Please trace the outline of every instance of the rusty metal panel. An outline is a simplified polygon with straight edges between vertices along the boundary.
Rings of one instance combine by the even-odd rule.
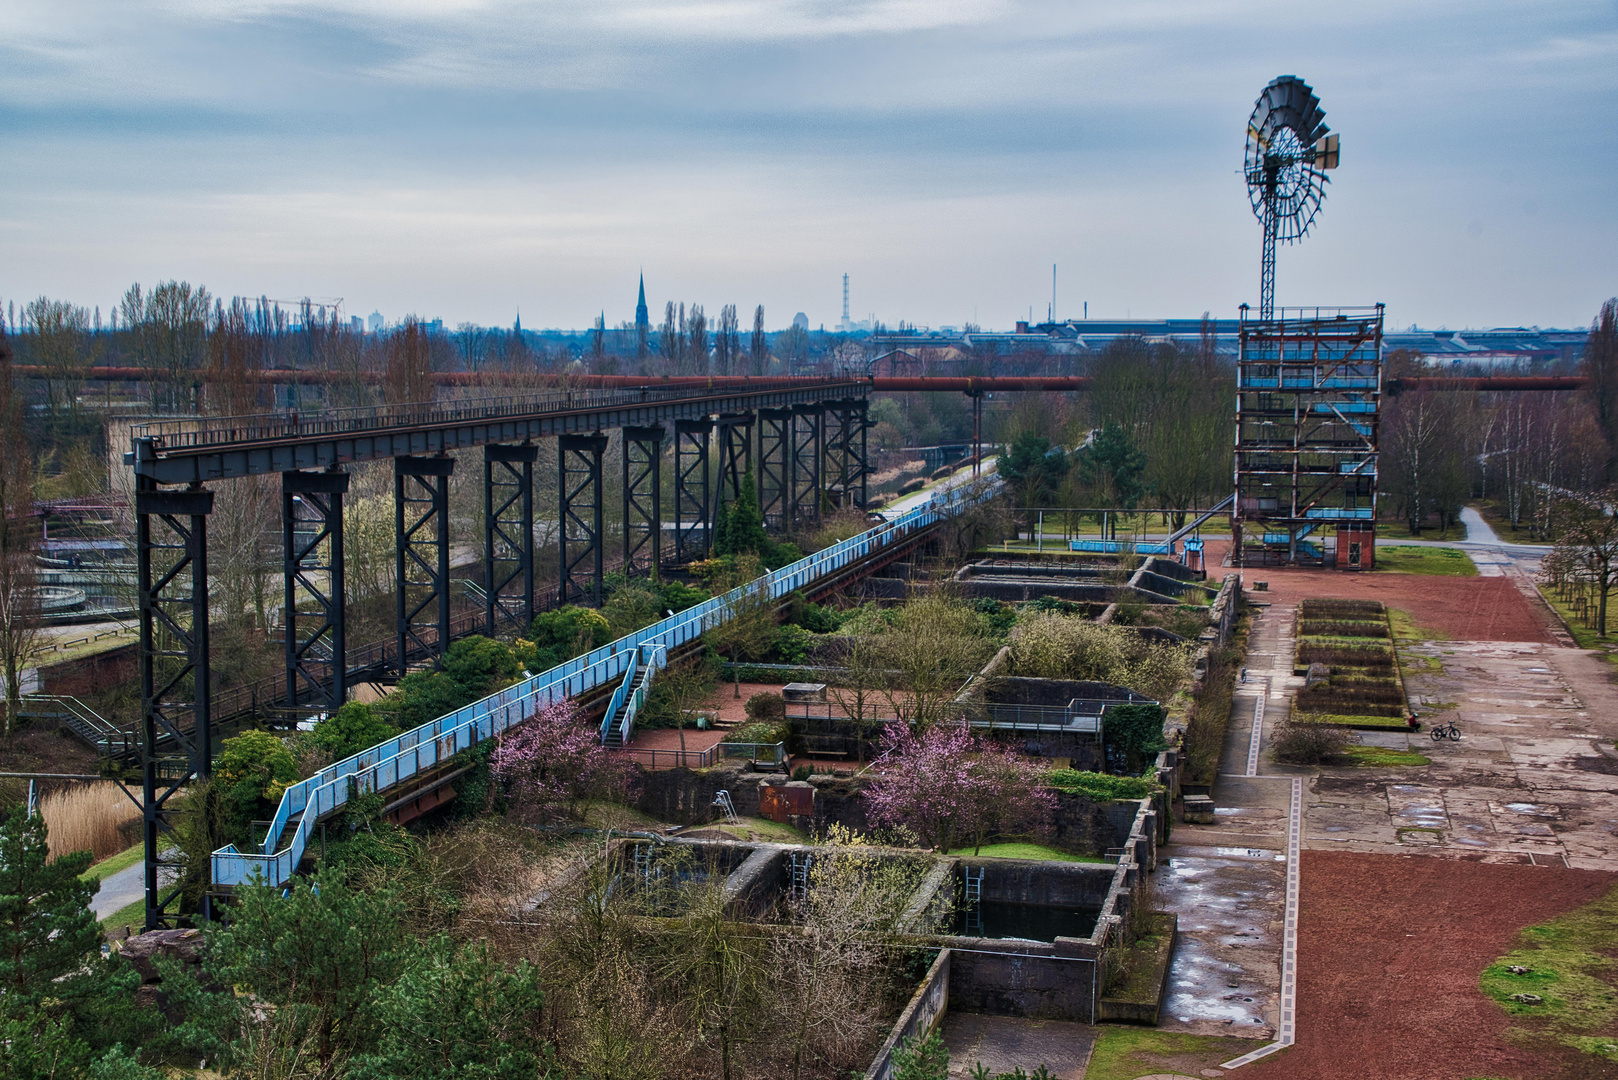
[[[812,815],[814,790],[810,787],[762,786],[760,790],[760,813],[763,818],[785,824],[791,816],[806,817]]]

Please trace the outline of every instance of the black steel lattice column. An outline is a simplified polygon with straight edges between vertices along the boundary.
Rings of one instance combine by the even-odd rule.
[[[709,515],[710,504],[709,465],[709,446],[714,424],[709,420],[675,420],[675,558],[680,561],[707,556],[710,538]]]
[[[869,459],[868,454],[868,403],[864,398],[843,402],[841,409],[839,463],[840,471],[838,481],[843,489],[839,504],[863,509],[868,500]]]
[[[435,667],[440,666],[443,650],[448,645],[450,613],[448,482],[456,461],[448,457],[399,457],[395,460],[396,560],[398,670],[401,675],[407,671],[413,655],[430,659]]]
[[[485,446],[485,573],[484,580],[486,633],[492,637],[503,627],[515,628],[519,634],[526,634],[534,619],[534,552],[533,469],[539,447],[527,443],[518,445],[490,444]]]
[[[789,523],[790,505],[789,483],[790,479],[794,424],[794,413],[789,409],[765,409],[758,412],[758,501],[761,515],[767,528],[782,529]]]
[[[644,570],[656,577],[661,565],[661,449],[664,431],[661,427],[624,427],[622,432],[623,482],[623,564],[626,575]]]
[[[821,468],[821,449],[824,444],[824,407],[819,405],[794,407],[797,420],[794,426],[789,472],[788,521],[794,524],[807,521],[819,521],[822,481]]]
[[[581,598],[599,606],[601,601],[602,579],[604,575],[602,484],[602,459],[608,436],[598,435],[563,435],[558,438],[559,453],[560,579],[559,602],[565,604]]]
[[[160,892],[160,868],[176,864],[160,850],[159,832],[172,830],[168,801],[194,778],[211,777],[212,754],[209,697],[209,639],[206,519],[213,507],[213,493],[199,488],[162,492],[151,479],[137,475],[136,518],[140,630],[139,657],[142,701],[143,833],[145,856],[145,929],[159,928],[182,886],[176,885],[165,897]],[[158,755],[164,743],[173,745],[166,758]]]
[[[295,707],[302,700],[330,712],[346,702],[346,641],[344,596],[343,497],[349,486],[349,474],[341,472],[282,473],[285,601],[283,623],[286,657],[287,705]],[[300,601],[313,600],[313,609],[300,609]]]
[[[720,457],[716,508],[727,505],[740,498],[743,485],[751,468],[754,415],[748,414],[721,415],[718,421],[718,443]]]

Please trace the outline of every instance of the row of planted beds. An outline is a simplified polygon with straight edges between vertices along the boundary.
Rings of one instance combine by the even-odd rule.
[[[1295,671],[1308,677],[1308,685],[1297,694],[1295,722],[1336,724],[1359,728],[1404,728],[1407,724],[1407,704],[1387,613],[1383,603],[1367,600],[1307,599],[1299,603]]]

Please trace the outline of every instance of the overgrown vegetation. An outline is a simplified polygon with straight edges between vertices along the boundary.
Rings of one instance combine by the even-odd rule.
[[[1129,627],[1104,626],[1073,616],[1037,613],[1020,620],[1011,640],[1012,674],[1029,677],[1101,682],[1126,687],[1155,700],[1167,702],[1190,675],[1196,650],[1190,645],[1154,642]]]
[[[1406,700],[1396,669],[1396,656],[1390,636],[1390,625],[1383,605],[1375,601],[1328,599],[1306,599],[1298,605],[1299,632],[1296,661],[1300,667],[1323,662],[1328,668],[1328,678],[1299,690],[1295,707],[1303,713],[1352,718],[1342,721],[1356,727],[1355,718],[1405,718]]]
[[[1045,774],[1046,785],[1059,791],[1085,795],[1098,800],[1128,800],[1144,798],[1161,789],[1151,781],[1138,776],[1121,776],[1070,769],[1054,769]]]
[[[1186,759],[1185,780],[1190,783],[1210,784],[1218,773],[1236,682],[1244,654],[1245,627],[1231,644],[1211,651],[1207,670],[1200,690],[1195,694],[1183,738],[1182,749]]]
[[[1602,898],[1544,924],[1523,930],[1515,949],[1487,967],[1480,977],[1480,988],[1520,1025],[1509,1033],[1520,1042],[1547,1039],[1611,1062],[1618,1062],[1618,966],[1613,959],[1618,953],[1618,891],[1616,887]]]

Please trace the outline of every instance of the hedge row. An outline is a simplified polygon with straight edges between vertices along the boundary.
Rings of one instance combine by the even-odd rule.
[[[1385,645],[1373,646],[1357,646],[1307,642],[1300,642],[1297,651],[1297,660],[1300,665],[1319,663],[1335,666],[1349,666],[1371,668],[1391,668],[1394,661],[1392,653]]]
[[[1381,602],[1366,600],[1328,599],[1304,599],[1299,605],[1300,616],[1305,618],[1318,617],[1369,616],[1378,617],[1385,616],[1385,608]]]
[[[1306,618],[1300,620],[1299,632],[1306,636],[1330,636],[1386,639],[1388,635],[1388,629],[1385,623],[1316,618]]]

